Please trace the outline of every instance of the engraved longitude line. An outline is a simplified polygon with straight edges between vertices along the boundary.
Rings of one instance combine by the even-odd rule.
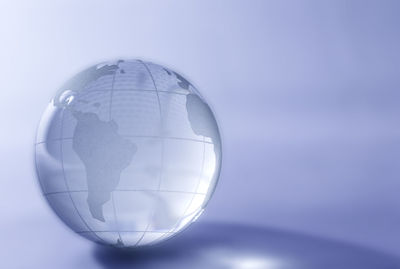
[[[63,145],[62,141],[61,143],[60,141],[60,151],[61,155],[60,157],[62,169],[63,177],[67,190],[68,195],[75,210],[78,215],[84,224],[91,233],[101,241],[107,244],[107,242],[101,238],[94,232],[91,229],[80,213],[73,199],[71,194],[69,185],[66,179],[65,171],[64,166],[63,146]],[[61,135],[63,135],[63,130],[65,114],[65,108],[64,108],[62,113],[61,124]]]
[[[153,76],[150,70],[146,64],[142,61],[140,61],[144,66],[149,74],[152,80],[154,87],[155,88],[158,102],[160,118],[160,129],[162,132],[163,128],[163,118],[160,99],[157,86]],[[161,185],[161,180],[164,163],[164,142],[162,138],[161,143],[161,161],[160,174],[158,188],[159,190]]]
[[[109,121],[113,120],[112,119],[112,109],[113,99],[115,80],[116,76],[118,69],[114,72],[112,80],[110,95],[110,98],[109,103],[110,101],[109,108]],[[123,243],[120,232],[119,231],[119,225],[117,215],[114,198],[113,192],[111,192],[111,196],[113,208],[113,212],[115,223],[118,233],[118,237],[121,243]],[[117,65],[118,67],[118,62]]]
[[[34,160],[36,173],[39,183],[42,193],[44,193],[44,187],[41,181],[41,176],[40,178],[39,170],[37,162],[37,147],[36,147],[38,139],[38,133],[41,127],[41,122],[40,122],[38,127],[37,128],[35,137]]]
[[[119,239],[122,244],[123,242],[123,241],[121,237],[119,226],[118,218],[117,217],[115,204],[114,197],[114,192],[111,192],[111,196],[113,208],[115,222],[116,226]]]
[[[42,123],[40,120],[39,126],[37,128],[35,138],[35,142],[34,159],[36,172],[39,183],[42,193],[44,193],[45,192],[44,185],[42,182],[42,179],[40,175],[39,170],[37,159],[37,150],[38,150],[36,146],[37,144],[36,142],[38,141],[39,131],[41,127],[41,123]]]
[[[143,239],[145,235],[145,234],[149,232],[148,230],[149,228],[155,213],[155,210],[153,210],[150,216],[149,221],[146,226],[145,230],[141,236],[136,243],[135,246],[138,246]]]
[[[44,194],[45,191],[44,186],[41,179],[37,162],[37,149],[35,145],[34,159],[36,172],[36,173],[39,183],[42,193]]]
[[[140,63],[144,66],[148,73],[153,83],[154,88],[156,91],[157,99],[159,108],[160,122],[160,131],[164,130],[163,129],[163,118],[162,114],[161,103],[158,90],[153,76],[150,70],[146,64],[143,61],[139,60]],[[162,175],[164,164],[164,141],[165,140],[161,139],[161,161],[159,178],[158,187],[157,189],[160,190]],[[145,231],[141,237],[137,242],[135,245],[136,246],[140,244],[149,228],[152,221],[154,217],[155,212],[155,208],[154,208],[148,223],[146,227]]]
[[[206,144],[204,142],[203,145],[203,155],[202,160],[201,171],[198,180],[195,190],[196,191],[197,191],[201,182],[201,179],[203,174],[205,162],[205,148]],[[190,202],[184,212],[181,218],[179,219],[181,220],[186,216],[187,212],[189,209],[196,195],[194,193]],[[175,225],[172,231],[176,231],[176,230],[179,225],[179,220]],[[203,140],[205,140],[205,138],[203,135]]]
[[[116,74],[118,69],[116,70],[115,70],[112,80],[111,88],[110,93],[110,97],[109,114],[109,120],[111,120],[112,112],[112,104],[114,89],[115,80]]]

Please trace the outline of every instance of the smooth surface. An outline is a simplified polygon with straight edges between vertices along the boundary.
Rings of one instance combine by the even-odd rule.
[[[132,59],[120,59],[95,65],[78,73],[60,88],[48,105],[38,128],[35,149],[35,162],[38,180],[46,200],[57,216],[78,234],[95,242],[120,247],[135,247],[154,244],[174,236],[190,224],[202,214],[217,185],[221,164],[221,139],[214,115],[205,101],[191,83],[176,72],[156,64]]]
[[[33,234],[22,230],[19,234],[33,244],[18,245],[17,241],[8,245],[8,252],[25,256],[20,259],[15,259],[13,255],[1,255],[2,262],[8,265],[8,268],[29,268],[33,265],[37,268],[52,268],[65,269],[69,268],[100,269],[156,268],[175,269],[185,269],[189,268],[200,269],[206,268],[227,269],[322,269],[352,268],[375,269],[397,269],[400,265],[400,258],[358,245],[277,229],[226,223],[210,223],[204,222],[192,224],[186,231],[173,238],[153,247],[138,249],[134,251],[123,251],[113,248],[95,245],[68,232],[60,227],[57,223],[47,223],[31,219],[25,219],[25,225],[35,225],[37,232]],[[47,230],[40,228],[45,224],[49,225]],[[12,239],[5,236],[6,240]],[[31,247],[37,242],[36,247]]]
[[[334,269],[340,268],[387,269],[394,269],[400,267],[400,259],[377,251],[362,247],[331,240],[294,233],[280,230],[220,223],[200,223],[190,228],[188,232],[172,240],[150,249],[145,249],[134,252],[120,252],[98,247],[94,249],[94,257],[102,268],[164,268],[169,269],[192,268],[199,269],[206,268],[229,269]]]

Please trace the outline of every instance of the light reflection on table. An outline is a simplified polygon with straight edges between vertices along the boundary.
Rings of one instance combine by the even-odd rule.
[[[340,242],[280,230],[218,223],[196,223],[186,231],[177,237],[159,245],[132,251],[124,251],[98,246],[94,247],[94,258],[104,269],[135,268],[145,269],[150,268],[176,269],[185,268],[198,269],[211,268],[258,269],[284,269],[288,268],[305,269],[347,269],[391,269],[400,268],[400,259],[394,256],[388,255],[375,250]]]

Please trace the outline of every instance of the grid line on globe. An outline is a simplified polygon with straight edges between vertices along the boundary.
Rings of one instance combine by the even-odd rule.
[[[212,142],[203,140],[194,139],[188,138],[170,137],[151,136],[141,136],[127,135],[123,135],[123,137],[142,138],[149,138],[160,139],[164,139],[169,140],[167,139],[177,140],[181,140],[197,142],[209,144],[213,144]],[[71,140],[74,138],[72,137],[63,137],[65,138],[51,139],[49,139],[53,141],[62,140]],[[43,144],[44,143],[49,142],[47,141],[42,141],[40,142],[36,142],[35,145]]]
[[[162,128],[163,121],[163,117],[161,109],[161,104],[157,86],[152,74],[148,67],[143,61],[138,61],[141,62],[148,72],[149,76],[150,76],[153,83],[154,87],[157,97],[159,111],[160,117],[160,128]],[[162,137],[161,144],[161,170],[163,170],[164,156],[164,142]],[[160,177],[159,182],[157,190],[160,190],[161,178],[161,174]]]
[[[151,72],[147,66],[143,61],[139,61],[145,68],[152,80],[157,97],[158,107],[160,118],[160,128],[161,128],[163,121],[163,117],[161,109],[161,105],[158,90],[155,82]],[[150,216],[150,220],[146,226],[145,230],[142,235],[136,243],[135,246],[138,246],[143,239],[146,233],[147,233],[151,223],[151,219],[153,219],[154,215],[154,208]],[[161,171],[163,171],[164,157],[164,141],[165,140],[161,139],[161,162],[160,167]],[[158,185],[157,187],[157,191],[160,191],[160,187],[162,178],[161,179],[162,175],[160,172]]]
[[[180,75],[170,70],[154,64],[141,61],[121,61],[106,63],[85,71],[84,76],[74,78],[63,86],[46,111],[39,128],[36,143],[35,161],[39,181],[44,195],[57,215],[75,232],[99,243],[123,247],[149,245],[168,239],[186,227],[201,214],[218,180],[221,158],[220,138],[217,125],[210,109],[192,85]]]
[[[114,195],[114,191],[112,191],[111,194],[112,207],[114,219],[117,224],[117,228],[118,240],[117,242],[122,242],[122,238],[118,227],[118,219],[115,206]],[[112,119],[112,103],[113,99],[114,87],[116,74],[115,72],[112,78],[112,81],[110,95],[109,115],[109,121],[113,120]],[[95,235],[96,233],[91,230]]]

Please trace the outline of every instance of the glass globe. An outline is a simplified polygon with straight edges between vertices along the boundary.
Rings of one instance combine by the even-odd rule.
[[[214,115],[204,99],[190,82],[174,71],[153,63],[136,60],[120,60],[96,65],[80,72],[61,87],[44,112],[37,133],[35,148],[35,160],[38,178],[44,196],[53,210],[65,224],[78,234],[98,243],[120,247],[134,247],[154,244],[172,237],[194,221],[203,211],[217,184],[221,163],[221,140]]]

